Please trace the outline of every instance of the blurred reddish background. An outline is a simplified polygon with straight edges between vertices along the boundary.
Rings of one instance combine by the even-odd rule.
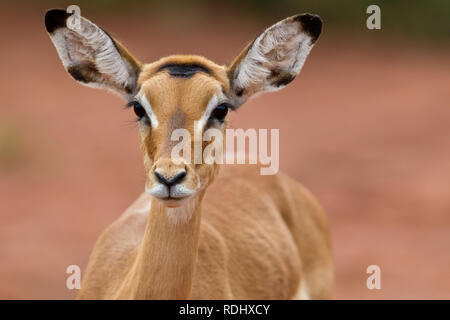
[[[331,223],[336,271],[335,299],[450,298],[450,85],[449,43],[426,43],[389,35],[387,31],[359,34],[325,27],[324,33],[306,63],[301,75],[286,89],[251,101],[231,116],[232,126],[246,128],[280,128],[280,168],[301,182],[315,194],[327,211]],[[101,232],[143,191],[144,175],[133,112],[122,107],[124,102],[113,95],[76,84],[65,72],[44,29],[43,16],[50,4],[0,7],[0,26],[2,36],[0,91],[0,299],[72,299],[77,293],[66,288],[67,265],[80,265],[83,271],[94,243]],[[87,11],[81,13],[120,39],[141,59],[148,62],[173,53],[201,54],[220,64],[226,64],[267,25],[278,20],[278,16],[271,19],[246,19],[231,12],[214,16],[203,12],[185,15],[172,15],[167,11]],[[374,263],[382,268],[381,290],[368,290],[366,268]]]

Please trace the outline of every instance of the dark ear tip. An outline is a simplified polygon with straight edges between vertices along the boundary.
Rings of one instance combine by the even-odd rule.
[[[321,32],[322,28],[322,22],[321,18],[317,15],[310,14],[308,13],[304,13],[306,14],[301,14],[296,16],[295,19],[296,20],[300,22],[302,26],[304,31],[308,33],[312,38],[312,42],[314,43],[318,38]]]
[[[45,23],[46,29],[48,33],[53,33],[56,29],[67,26],[66,25],[66,20],[69,15],[65,10],[61,9],[51,9],[46,12],[45,17]]]

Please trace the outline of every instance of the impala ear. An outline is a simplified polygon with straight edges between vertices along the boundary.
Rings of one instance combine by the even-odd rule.
[[[257,93],[279,90],[292,81],[299,73],[310,51],[321,32],[322,26],[322,22],[319,16],[308,14],[300,14],[283,20],[268,28],[243,50],[235,59],[228,69],[228,75],[230,80],[233,99],[236,106],[238,106],[245,102],[248,98]]]
[[[80,16],[70,14],[63,10],[58,9],[48,10],[45,16],[45,25],[51,39],[65,68],[72,77],[79,82],[88,86],[105,88],[110,89],[127,99],[135,93],[137,86],[137,81],[142,65],[137,59],[133,57],[123,45],[109,35],[99,27],[90,21]]]

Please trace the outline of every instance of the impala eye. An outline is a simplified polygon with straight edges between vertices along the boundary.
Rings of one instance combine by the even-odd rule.
[[[135,101],[131,101],[128,105],[129,107],[133,107],[134,112],[138,118],[139,120],[145,117],[147,117],[147,114],[145,110],[141,104],[139,102]]]
[[[228,112],[228,110],[231,106],[228,104],[226,103],[218,105],[211,113],[210,119],[214,119],[217,120],[222,123],[224,120]]]

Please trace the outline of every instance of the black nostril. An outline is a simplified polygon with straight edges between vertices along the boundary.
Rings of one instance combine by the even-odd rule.
[[[159,172],[155,171],[155,176],[156,176],[158,181],[163,184],[168,185],[169,185],[169,181],[161,174]]]
[[[182,182],[186,175],[186,171],[184,170],[182,171],[181,171],[174,176],[171,180],[171,185],[176,185],[174,184],[180,183]]]
[[[155,171],[155,175],[160,183],[164,184],[169,187],[176,184],[181,182],[185,177],[186,175],[186,171],[184,170],[182,171],[181,171],[171,178],[169,179],[158,171]]]

